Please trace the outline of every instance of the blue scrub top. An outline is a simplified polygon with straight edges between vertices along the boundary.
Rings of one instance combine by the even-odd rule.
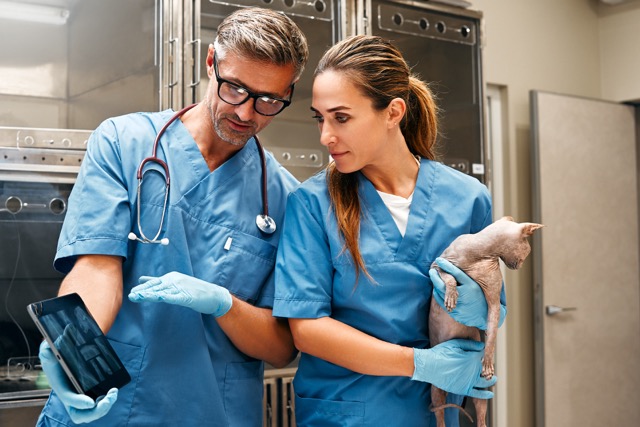
[[[159,276],[172,271],[178,271],[227,288],[238,298],[261,307],[272,307],[274,292],[273,273],[287,195],[299,182],[266,152],[269,212],[279,227],[273,235],[264,235],[255,226],[255,217],[262,212],[260,157],[254,139],[222,165],[211,173],[195,142],[179,119],[167,129],[157,154],[169,164],[171,181],[169,205],[162,236],[170,238],[170,245],[145,244],[127,239],[130,230],[140,235],[137,223],[137,169],[142,159],[151,155],[155,135],[174,112],[168,110],[158,113],[137,113],[107,120],[92,134],[78,178],[70,196],[68,210],[59,241],[54,267],[68,273],[79,254],[103,254],[123,257],[124,298],[121,310],[107,336],[131,375],[132,382],[120,389],[116,403],[105,417],[91,424],[98,426],[262,426],[263,363],[243,354],[230,342],[213,317],[179,306],[157,303],[132,303],[126,297],[141,275]],[[165,178],[153,171],[144,175],[141,224],[147,237],[154,236],[161,221]],[[41,425],[73,425],[53,392],[41,416]]]
[[[406,233],[403,238],[386,206],[370,181],[358,172],[359,192],[361,207],[360,249],[367,269],[377,283],[373,284],[361,272],[357,284],[350,252],[343,253],[343,243],[330,204],[324,172],[305,182],[289,196],[285,224],[276,266],[276,294],[273,315],[291,318],[317,318],[329,316],[384,341],[410,347],[428,348],[428,317],[432,286],[428,272],[433,261],[458,235],[478,232],[492,222],[491,203],[487,188],[477,180],[439,163],[422,159],[410,212]],[[435,418],[430,410],[430,385],[402,377],[362,375],[307,354],[302,354],[294,381],[296,397],[296,420],[299,427],[318,426],[435,426]],[[457,410],[446,409],[447,426],[457,426]],[[451,396],[450,402],[461,403],[461,396]]]

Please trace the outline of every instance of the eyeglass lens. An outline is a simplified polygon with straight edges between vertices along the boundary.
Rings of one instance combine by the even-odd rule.
[[[271,116],[276,115],[289,105],[290,101],[270,97],[266,95],[256,94],[243,87],[230,82],[220,77],[218,67],[217,55],[214,54],[214,60],[213,64],[217,82],[218,82],[218,96],[225,102],[232,105],[239,105],[245,102],[250,98],[254,99],[254,107],[255,111],[262,115]],[[293,85],[292,90],[293,93]]]
[[[220,81],[218,89],[218,94],[222,100],[232,105],[238,105],[243,103],[251,97],[255,99],[254,107],[257,112],[264,115],[275,115],[285,108],[285,104],[283,101],[268,97],[253,94],[244,88],[225,81]]]

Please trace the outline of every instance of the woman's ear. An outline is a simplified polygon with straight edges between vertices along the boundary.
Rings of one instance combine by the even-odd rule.
[[[387,108],[388,116],[388,128],[391,129],[399,124],[404,116],[406,112],[406,105],[404,100],[400,98],[394,98],[390,103]]]

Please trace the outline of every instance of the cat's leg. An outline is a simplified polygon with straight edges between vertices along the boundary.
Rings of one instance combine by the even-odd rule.
[[[448,311],[452,311],[456,307],[457,303],[458,296],[457,283],[455,277],[436,266],[436,269],[440,277],[443,281],[445,285],[445,294],[444,303],[445,307]]]
[[[485,345],[483,363],[482,376],[487,379],[490,379],[494,374],[494,357],[499,319],[500,311],[500,305],[499,301],[491,301],[487,300],[488,308],[487,328],[485,334]]]
[[[472,398],[472,402],[473,402],[476,414],[477,423],[477,427],[487,427],[486,420],[488,401],[487,399]]]
[[[446,400],[447,392],[436,387],[432,385],[431,388],[431,397],[432,407],[431,409],[434,413],[436,417],[437,427],[446,427],[445,422],[445,415],[444,415]]]

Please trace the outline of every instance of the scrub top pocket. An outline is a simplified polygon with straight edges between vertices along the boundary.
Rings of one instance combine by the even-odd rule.
[[[349,401],[339,401],[310,398],[306,398],[299,396],[296,392],[296,422],[299,427],[364,427],[365,402]]]
[[[229,234],[225,240],[221,255],[223,262],[220,271],[220,282],[234,295],[250,303],[255,304],[261,295],[268,294],[273,298],[273,278],[270,277],[275,266],[277,247],[259,238],[244,233],[234,232]],[[262,287],[269,278],[266,290]]]

